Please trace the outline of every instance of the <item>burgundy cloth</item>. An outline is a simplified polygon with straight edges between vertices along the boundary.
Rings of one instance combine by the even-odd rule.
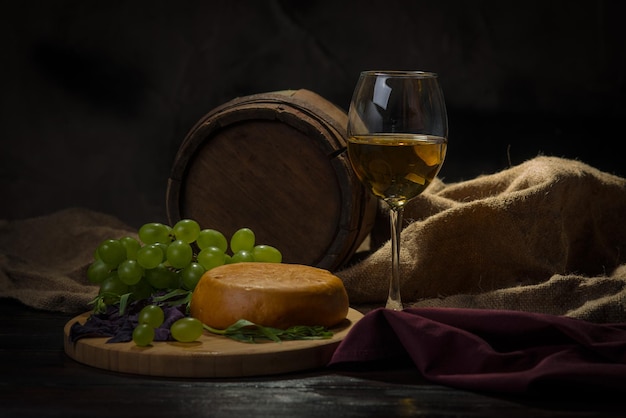
[[[370,362],[378,364],[382,362],[396,363],[401,358],[410,359],[424,377],[432,382],[470,390],[506,393],[531,393],[553,387],[564,388],[626,391],[626,323],[612,324],[598,324],[565,317],[514,311],[443,308],[417,308],[394,311],[380,308],[369,312],[357,323],[338,347],[330,362],[330,366]]]

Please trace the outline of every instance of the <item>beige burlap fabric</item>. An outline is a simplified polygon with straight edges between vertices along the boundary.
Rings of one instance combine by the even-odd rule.
[[[402,292],[405,305],[440,306],[521,310],[572,316],[598,322],[626,322],[626,179],[607,174],[576,161],[550,157],[538,157],[504,171],[453,184],[435,183],[406,209],[405,219],[409,222],[402,234]],[[113,217],[84,209],[68,209],[47,216],[11,222],[0,222],[0,298],[12,298],[39,309],[67,312],[82,312],[89,309],[88,302],[96,295],[98,288],[87,281],[85,274],[97,243],[105,239],[134,234],[134,230]],[[368,258],[336,274],[344,280],[353,307],[364,308],[383,305],[386,299],[390,269],[390,243],[385,243]]]
[[[500,172],[453,184],[435,183],[406,208],[405,219],[412,221],[402,231],[401,272],[401,288],[404,305],[512,309],[572,316],[599,322],[626,321],[626,214],[626,179],[603,172],[577,161],[551,157],[538,157],[522,164]],[[388,242],[368,258],[337,274],[343,279],[353,304],[384,304],[387,295],[390,270],[390,243]]]
[[[131,235],[131,229],[114,217],[80,208],[71,208],[46,216],[10,222],[0,222],[0,297],[16,299],[31,307],[46,310],[73,313],[79,313],[90,309],[88,302],[97,295],[98,287],[90,284],[86,277],[86,269],[93,259],[94,251],[98,243],[106,239]]]

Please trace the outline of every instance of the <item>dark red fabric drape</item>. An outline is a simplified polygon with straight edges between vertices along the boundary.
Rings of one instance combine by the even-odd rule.
[[[552,383],[563,383],[569,387],[598,388],[626,391],[626,323],[614,324],[597,324],[565,317],[514,311],[445,308],[419,308],[394,311],[381,308],[368,313],[356,324],[339,346],[330,362],[330,366],[348,363],[396,361],[403,356],[410,359],[427,380],[463,389],[509,393],[525,393]]]

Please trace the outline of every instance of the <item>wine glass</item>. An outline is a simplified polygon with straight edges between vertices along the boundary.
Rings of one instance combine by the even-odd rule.
[[[392,252],[392,271],[386,308],[397,310],[403,309],[400,291],[399,265],[400,261],[400,239],[403,211],[406,204],[425,190],[438,173],[446,156],[448,130],[446,106],[437,73],[418,71],[363,71],[360,75],[353,94],[349,109],[347,130],[349,159],[357,176],[367,189],[389,206]]]

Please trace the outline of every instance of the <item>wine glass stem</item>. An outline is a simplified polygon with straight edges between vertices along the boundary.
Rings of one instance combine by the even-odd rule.
[[[389,212],[390,219],[392,250],[392,273],[390,281],[389,292],[388,298],[386,304],[386,308],[396,310],[402,310],[403,308],[400,292],[400,279],[399,275],[400,253],[400,244],[402,225],[403,207],[392,207]]]

